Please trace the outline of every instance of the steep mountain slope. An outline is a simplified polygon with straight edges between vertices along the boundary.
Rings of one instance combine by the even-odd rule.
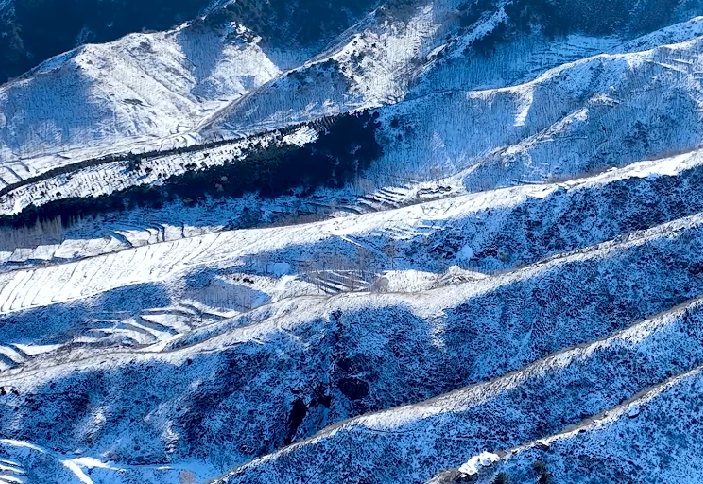
[[[36,74],[53,72],[58,81],[39,81],[30,73],[26,81],[8,85],[1,97],[10,116],[1,125],[22,126],[22,130],[0,132],[0,160],[21,160],[29,164],[62,162],[54,155],[59,149],[72,159],[85,159],[109,152],[154,149],[164,145],[149,143],[149,137],[180,133],[187,136],[168,142],[188,144],[204,136],[206,141],[277,128],[351,110],[398,102],[424,85],[456,84],[457,73],[480,72],[467,59],[485,58],[476,52],[481,42],[490,37],[514,54],[522,49],[536,56],[545,44],[545,35],[537,31],[527,37],[504,33],[507,24],[513,31],[528,22],[515,12],[552,10],[549,6],[531,5],[528,0],[521,10],[512,4],[484,2],[469,5],[461,2],[392,2],[372,11],[373,3],[344,3],[315,10],[303,4],[290,12],[277,3],[236,2],[227,6],[214,8],[211,14],[163,38],[128,37],[105,53],[93,45],[47,62]],[[515,70],[507,78],[477,79],[458,74],[461,85],[451,89],[473,90],[478,86],[500,87],[537,75],[547,68],[591,54],[618,50],[623,39],[634,37],[642,28],[611,29],[620,37],[620,43],[593,36],[603,32],[584,28],[595,12],[578,12],[571,23],[560,20],[561,30],[590,34],[576,43],[576,48],[557,48],[566,55],[561,58],[536,60],[511,67]],[[115,76],[109,68],[97,72],[81,63],[104,64],[105,55],[115,51],[128,51],[130,69]],[[655,5],[632,2],[616,16],[647,20],[657,11]],[[164,44],[153,48],[158,52],[176,51],[165,65],[154,71],[160,63],[134,46],[146,46],[142,42]],[[652,26],[701,7],[695,1],[689,1],[648,23]],[[253,58],[261,71],[251,72],[252,66],[241,53],[254,52]],[[231,49],[232,31],[241,32],[239,48]],[[333,36],[355,19],[359,21],[333,41]],[[153,79],[170,79],[153,91]],[[185,111],[181,125],[175,121],[174,112]],[[50,82],[54,88],[44,89],[41,82]],[[494,72],[502,71],[510,63],[504,62]],[[38,107],[32,100],[47,97]],[[213,95],[217,95],[218,103],[207,103]],[[184,65],[180,57],[193,58]],[[42,160],[43,152],[55,156]],[[245,64],[232,70],[230,64]],[[94,60],[89,54],[96,49]]]
[[[43,61],[88,42],[109,42],[131,33],[169,29],[184,22],[196,19],[199,15],[206,14],[216,23],[228,19],[254,27],[258,36],[264,37],[269,45],[276,46],[297,44],[301,47],[314,47],[329,40],[351,25],[372,3],[365,1],[338,0],[321,4],[307,0],[286,1],[240,0],[233,2],[202,0],[181,0],[175,1],[153,0],[147,3],[130,0],[95,2],[87,0],[3,0],[0,4],[0,83],[23,74]]]
[[[625,45],[622,50],[651,46],[653,38],[684,41],[643,51],[590,57],[549,70],[534,80],[516,86],[480,91],[433,93],[378,110],[380,123],[376,136],[385,152],[368,176],[372,188],[388,186],[417,187],[418,181],[442,179],[441,187],[452,187],[455,193],[471,192],[523,182],[540,182],[590,173],[640,160],[693,149],[701,144],[700,87],[700,20],[696,20]],[[14,214],[32,204],[37,206],[58,199],[103,195],[135,185],[153,184],[183,172],[183,166],[193,162],[184,160],[182,152],[164,155],[158,152],[140,156],[141,171],[128,169],[132,164],[127,157],[118,162],[110,158],[87,164],[78,159],[39,158],[4,165],[0,174],[5,183],[1,201],[3,214]],[[250,141],[237,141],[223,146],[191,150],[186,157],[203,168],[226,164],[249,146]],[[154,112],[154,126],[158,127],[169,119]],[[276,129],[255,139],[282,138]],[[311,125],[322,133],[329,123]],[[62,165],[66,167],[53,175],[49,170]],[[172,122],[182,125],[185,112]],[[143,107],[130,105],[129,110],[146,111]],[[79,130],[76,139],[83,139]]]
[[[297,4],[297,9],[279,2],[215,2],[209,15],[164,32],[131,34],[114,42],[82,45],[0,88],[0,309],[0,482],[29,484],[396,483],[696,482],[700,480],[699,383],[703,357],[703,139],[701,86],[703,31],[698,2],[594,1],[546,0],[395,2]]]
[[[351,482],[374,480],[382,482],[421,482],[436,470],[462,461],[462,456],[481,453],[483,449],[513,441],[522,442],[568,424],[574,420],[572,409],[577,408],[587,415],[594,415],[607,408],[685,368],[697,368],[701,357],[690,354],[700,352],[699,338],[689,326],[700,327],[697,302],[635,325],[609,338],[564,352],[531,365],[520,371],[486,383],[466,388],[420,404],[364,416],[327,429],[313,438],[287,448],[270,457],[252,462],[218,482],[297,482],[306,476],[312,482],[328,482],[333,479]],[[580,467],[581,477],[587,478],[586,468]],[[307,474],[312,466],[316,473]]]
[[[511,449],[502,460],[496,455],[488,455],[488,460],[500,460],[488,470],[479,465],[466,466],[480,469],[482,475],[473,482],[493,482],[498,477],[516,482],[532,482],[536,479],[549,480],[556,482],[593,482],[590,477],[595,469],[600,477],[620,482],[656,481],[661,482],[699,482],[701,477],[699,431],[700,409],[691,396],[700,393],[701,376],[700,367],[648,389],[639,396],[580,425],[549,438]],[[429,482],[437,483],[462,481],[457,472],[449,472]]]
[[[393,170],[403,170],[409,155],[417,160],[410,177],[424,168],[430,177],[440,168],[440,173],[453,174],[463,171],[461,178],[467,189],[473,191],[504,185],[514,180],[532,182],[592,172],[638,160],[659,156],[668,152],[689,149],[700,144],[700,117],[697,98],[700,85],[696,79],[699,65],[700,37],[687,41],[633,54],[603,55],[560,66],[525,84],[494,90],[433,94],[388,108],[381,119],[385,126],[396,125],[397,129],[387,130],[388,141],[386,153]]]
[[[449,89],[473,89],[492,80],[488,87],[501,87],[525,78],[527,74],[558,65],[542,57],[539,62],[511,63],[499,56],[492,56],[502,62],[487,79],[476,78],[482,70],[473,64],[495,45],[508,44],[509,57],[515,56],[515,43],[529,52],[555,32],[587,35],[575,49],[555,48],[562,54],[561,63],[613,49],[614,45],[602,41],[602,34],[616,34],[624,40],[663,26],[667,19],[682,18],[683,12],[701,10],[697,2],[673,2],[663,9],[654,2],[622,1],[613,9],[608,2],[597,1],[589,8],[581,8],[578,1],[562,0],[553,2],[528,0],[510,2],[445,0],[429,2],[393,2],[378,9],[328,53],[313,60],[233,105],[205,125],[206,133],[211,130],[218,134],[298,122],[342,111],[395,103],[412,94],[417,85],[450,84]],[[507,79],[496,78],[495,71],[515,69]],[[314,81],[326,75],[325,89],[319,89],[320,82]],[[535,30],[534,34],[518,36],[517,32]],[[457,76],[463,82],[458,86]]]
[[[144,479],[153,472],[151,465],[173,463],[172,483],[188,459],[205,460],[212,468],[200,477],[211,476],[341,419],[373,410],[422,400],[451,389],[516,370],[548,353],[597,338],[700,294],[700,215],[683,219],[622,239],[493,276],[451,270],[442,277],[421,276],[409,269],[414,262],[429,269],[445,267],[449,244],[442,219],[459,228],[457,215],[439,205],[432,223],[429,208],[416,207],[418,234],[403,245],[409,231],[393,227],[409,216],[391,213],[365,216],[358,221],[361,234],[342,226],[327,244],[311,243],[327,231],[318,226],[244,231],[134,249],[80,262],[5,274],[2,290],[8,372],[0,380],[9,400],[2,434],[13,440],[25,440],[65,457],[75,448],[101,462],[80,464],[107,479]],[[514,232],[506,222],[525,213],[546,214],[555,208],[574,213],[563,197],[609,210],[608,191],[621,203],[623,175],[584,183],[570,195],[536,188],[532,209],[500,212],[501,194],[487,194],[474,210],[491,216],[486,225],[496,227],[502,237]],[[691,202],[676,203],[666,179],[677,180],[682,175],[669,162],[632,167],[633,208],[647,214],[641,183],[659,183],[674,207],[688,207]],[[342,475],[340,459],[331,459],[328,468],[310,457],[327,455],[300,444],[281,455],[293,455],[297,464],[281,464],[294,482],[298,473],[314,469],[322,482]],[[487,247],[500,247],[499,253],[462,248],[457,260],[477,258],[475,269],[492,272],[498,260],[508,267],[525,264],[511,259],[519,249],[501,238]],[[594,219],[621,220],[605,238],[633,229],[634,213],[618,208]],[[455,457],[424,468],[424,479],[445,466],[457,465],[476,451],[462,441]],[[359,463],[349,467],[359,479],[375,475],[370,454],[359,454]],[[414,479],[408,460],[402,458],[387,479]],[[456,198],[455,210],[467,210],[465,234],[475,225],[471,205]],[[373,238],[397,232],[399,240],[392,253]],[[607,408],[564,406],[571,419]],[[562,235],[584,248],[594,240],[576,237],[577,224]],[[330,299],[323,291],[340,284],[353,292]],[[394,286],[413,291],[405,294],[370,294],[363,289],[371,282],[375,291],[397,291]],[[386,458],[388,452],[366,441],[363,432],[358,443]],[[44,402],[50,393],[56,414],[30,402]],[[363,273],[384,268],[395,267],[380,279]],[[607,197],[592,205],[582,197],[590,192]],[[682,185],[681,197],[697,193],[696,185]],[[681,364],[689,364],[680,347],[664,344],[662,348],[677,348]],[[307,261],[321,261],[301,278]],[[350,449],[333,441],[328,445],[343,453]],[[54,281],[54,291],[42,291],[45,281]],[[261,477],[268,482],[277,471],[269,469]],[[550,229],[544,226],[546,242],[555,240]],[[591,396],[593,387],[582,385],[584,393]],[[277,453],[262,462],[279,462]],[[653,366],[669,360],[653,358]],[[434,424],[422,431],[433,435]],[[622,380],[608,379],[620,388]],[[478,229],[476,244],[485,233]],[[441,404],[443,415],[452,408]],[[66,411],[76,416],[65,421]]]
[[[134,34],[114,43],[83,46],[61,57],[46,62],[32,72],[29,77],[8,84],[0,88],[1,134],[4,141],[0,155],[7,161],[40,155],[44,152],[55,153],[57,149],[88,148],[95,143],[106,150],[111,143],[144,140],[150,137],[163,138],[189,130],[206,112],[259,86],[278,74],[280,70],[257,45],[257,40],[245,27],[233,25],[219,30],[184,27],[167,33]]]
[[[81,157],[81,149],[97,146],[88,157],[97,156],[107,151],[126,151],[143,143],[156,148],[164,143],[147,143],[152,138],[163,138],[192,130],[209,113],[223,106],[318,52],[341,31],[350,25],[369,5],[364,2],[337,2],[311,12],[309,1],[294,2],[237,2],[230,5],[212,7],[209,14],[167,32],[134,34],[106,44],[88,44],[44,62],[32,71],[0,88],[0,161],[11,161],[78,149],[71,157]],[[295,25],[283,18],[291,7],[296,14],[291,17],[303,16],[306,20]],[[38,27],[27,34],[47,35],[46,29]],[[55,5],[60,9],[62,0],[45,0],[45,4]],[[57,46],[42,39],[35,39],[41,46]],[[189,139],[176,138],[175,143],[187,144]],[[122,6],[127,10],[134,6],[129,2]],[[303,28],[316,23],[317,29]],[[90,36],[77,42],[82,45]],[[119,37],[109,34],[107,40]],[[9,33],[0,39],[10,39]],[[32,3],[22,0],[21,5]]]

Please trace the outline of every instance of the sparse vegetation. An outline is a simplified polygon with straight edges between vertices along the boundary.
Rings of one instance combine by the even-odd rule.
[[[532,465],[532,469],[538,477],[538,484],[552,484],[552,475],[547,471],[546,464],[540,460],[535,460]]]
[[[477,39],[471,43],[470,48],[472,48],[474,52],[484,56],[488,56],[494,53],[496,46],[501,42],[505,41],[510,33],[508,25],[505,23],[501,22],[492,30],[484,36]]]
[[[507,22],[501,22],[490,32],[472,43],[470,47],[477,54],[487,56],[492,54],[497,44],[527,33],[538,31],[552,38],[566,35],[577,32],[592,35],[612,35],[616,33],[627,36],[633,36],[659,28],[667,22],[680,4],[680,0],[647,0],[639,2],[632,0],[596,0],[592,1],[574,0],[518,0],[506,3]],[[482,15],[495,10],[498,5],[494,0],[475,0],[461,5],[458,9],[461,26],[468,28],[480,19]]]
[[[329,40],[346,29],[361,15],[376,4],[378,0],[336,0],[325,2],[318,2],[314,0],[298,0],[291,2],[281,1],[263,2],[256,0],[242,0],[227,4],[226,6],[211,13],[201,22],[216,27],[233,22],[244,24],[263,39],[264,43],[273,47],[296,45],[308,46],[322,41]]]
[[[540,460],[537,460],[533,462],[532,467],[533,471],[535,471],[535,473],[540,474],[544,473],[546,470],[546,466],[544,462]]]
[[[499,473],[493,478],[492,483],[493,484],[509,484],[509,479],[506,473]]]
[[[702,52],[695,45],[658,58],[689,72],[631,59],[650,56],[604,56],[555,71],[528,85],[496,90],[433,92],[384,107],[384,131],[373,111],[327,117],[311,123],[214,144],[80,162],[69,153],[46,173],[21,169],[3,194],[6,213],[31,201],[83,195],[30,208],[16,217],[0,218],[0,246],[18,247],[70,237],[63,247],[2,253],[0,268],[0,454],[17,481],[42,471],[46,484],[62,484],[86,476],[122,484],[140,482],[256,484],[393,484],[478,482],[485,484],[574,482],[585,476],[602,483],[632,474],[644,482],[673,481],[703,456],[703,417],[698,396],[703,386],[703,154],[638,165],[646,156],[697,144],[703,130],[695,103],[700,94],[691,81]],[[320,88],[340,66],[323,64],[293,74],[304,93]],[[473,47],[497,58],[514,46],[498,44],[515,32],[507,22]],[[66,223],[121,209],[129,212],[64,232]],[[234,229],[316,220],[331,213],[337,218],[305,226],[251,230]],[[288,88],[283,92],[294,99],[287,122],[313,103]],[[378,164],[389,176],[373,178],[368,168],[383,146],[389,154]],[[614,165],[612,173],[580,183],[579,175]],[[276,124],[268,115],[265,124],[241,124],[245,133]],[[555,176],[570,182],[551,186],[527,186]],[[266,0],[243,0],[238,7],[257,9]],[[440,12],[427,10],[433,26],[443,22]],[[539,50],[573,43],[539,41]],[[464,7],[470,22],[473,8],[488,2],[472,1]],[[133,186],[95,199],[86,195]],[[687,102],[660,102],[671,94]],[[669,452],[672,442],[686,452]]]
[[[416,10],[420,3],[418,0],[387,0],[376,12],[377,18],[384,20],[397,21],[407,20]]]
[[[552,482],[552,475],[549,473],[544,473],[539,477],[538,482],[540,484],[551,484]]]

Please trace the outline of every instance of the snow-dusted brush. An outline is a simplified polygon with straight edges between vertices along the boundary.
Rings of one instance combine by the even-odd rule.
[[[141,32],[120,16],[132,0],[105,7],[111,25],[129,35],[111,37],[89,19],[55,27],[77,47],[54,58],[31,47],[46,34],[28,27],[34,2],[0,0],[0,77],[24,64],[35,67],[0,86],[0,484],[269,484],[389,484],[633,482],[699,482],[703,316],[703,16],[703,1],[569,0],[218,1],[190,6],[198,12],[158,31]]]

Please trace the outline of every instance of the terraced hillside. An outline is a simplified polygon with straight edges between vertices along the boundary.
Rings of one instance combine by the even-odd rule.
[[[212,4],[214,14],[163,32],[132,34],[113,42],[86,45],[42,64],[21,79],[0,86],[0,294],[0,483],[47,484],[461,483],[696,482],[703,481],[700,402],[703,359],[703,25],[698,2],[592,2],[586,11],[575,1],[453,2],[448,0],[361,5],[318,25],[314,43],[292,24],[244,20],[254,6],[282,17],[294,14],[271,3]],[[36,112],[46,109],[42,131],[34,131]],[[84,105],[70,92],[91,92]],[[115,64],[107,76],[97,63]]]

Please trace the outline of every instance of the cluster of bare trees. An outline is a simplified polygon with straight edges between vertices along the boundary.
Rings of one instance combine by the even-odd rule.
[[[46,245],[58,245],[68,238],[70,232],[76,230],[81,227],[93,230],[103,223],[104,217],[100,214],[84,216],[75,215],[65,219],[60,216],[38,218],[33,224],[16,227],[9,225],[0,227],[0,251],[13,251],[17,249],[31,249]]]
[[[324,254],[316,254],[316,257],[297,263],[301,276],[308,282],[314,285],[318,291],[328,293],[351,292],[368,289],[377,292],[383,292],[387,287],[387,281],[383,281],[379,269],[386,264],[379,264],[379,254],[365,247],[357,246],[352,257],[339,252]],[[388,244],[382,251],[391,261],[395,254],[395,244]]]
[[[59,244],[64,240],[65,230],[60,217],[55,217],[50,219],[37,220],[34,225],[28,226],[22,226],[17,228],[9,227],[0,228],[0,251],[12,251],[18,248],[34,248],[43,245]]]

